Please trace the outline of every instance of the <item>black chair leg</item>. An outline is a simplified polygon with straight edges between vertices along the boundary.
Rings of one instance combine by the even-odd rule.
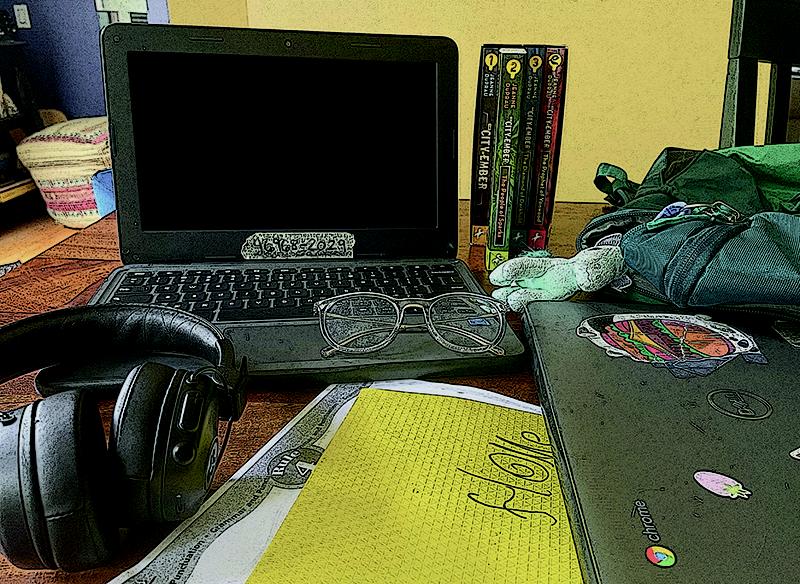
[[[729,59],[728,64],[719,146],[723,148],[754,143],[758,64],[756,59],[743,57]]]
[[[765,140],[765,144],[779,144],[786,143],[789,114],[791,87],[791,64],[778,63],[771,65],[769,99]]]

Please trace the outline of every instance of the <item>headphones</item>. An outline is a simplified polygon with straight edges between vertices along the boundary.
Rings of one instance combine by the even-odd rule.
[[[156,362],[145,362],[131,369],[117,396],[107,445],[97,403],[90,392],[79,390],[63,391],[9,412],[0,412],[0,552],[18,568],[81,571],[109,561],[119,544],[119,527],[135,523],[180,521],[192,515],[205,500],[222,452],[217,430],[219,419],[228,420],[227,442],[231,421],[239,419],[245,407],[246,362],[236,363],[231,342],[214,326],[195,315],[175,309],[149,305],[101,305],[63,309],[25,319],[0,328],[0,383],[38,369],[88,357],[97,358],[134,351],[169,352],[200,358],[210,364],[194,370],[176,368]]]

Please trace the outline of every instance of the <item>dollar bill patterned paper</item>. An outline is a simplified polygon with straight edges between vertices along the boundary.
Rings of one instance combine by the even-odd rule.
[[[204,504],[195,516],[182,523],[142,561],[113,580],[108,584],[223,584],[245,582],[274,536],[309,476],[310,472],[351,408],[361,388],[370,385],[407,392],[453,396],[538,413],[540,407],[477,388],[410,380],[396,380],[361,384],[342,384],[329,386],[256,454]]]
[[[145,559],[113,580],[109,584],[216,584],[242,582],[247,578],[288,512],[314,466],[349,409],[363,384],[341,384],[329,387],[314,400],[209,499],[195,516],[185,521]]]

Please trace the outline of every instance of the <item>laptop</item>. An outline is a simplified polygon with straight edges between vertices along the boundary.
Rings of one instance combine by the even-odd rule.
[[[524,314],[526,333],[534,351],[534,366],[550,435],[558,453],[559,474],[567,497],[567,506],[586,582],[607,584],[796,582],[800,523],[797,510],[800,481],[800,402],[796,389],[799,350],[787,341],[792,335],[777,332],[762,315],[736,319],[659,306],[625,305],[590,302],[544,302],[528,304]]]
[[[432,297],[448,291],[484,292],[458,254],[457,142],[458,60],[456,43],[445,37],[386,35],[175,26],[112,24],[101,35],[122,263],[92,298],[91,303],[147,302],[172,306],[201,315],[217,325],[247,360],[251,376],[326,382],[499,371],[526,364],[523,345],[506,323],[501,354],[462,354],[442,347],[425,332],[402,333],[391,345],[374,354],[321,356],[325,343],[311,305],[319,299],[347,292],[373,290],[397,297]]]

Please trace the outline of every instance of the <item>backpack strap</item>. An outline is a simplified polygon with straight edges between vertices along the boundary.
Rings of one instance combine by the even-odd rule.
[[[619,207],[625,206],[634,197],[636,192],[640,185],[630,180],[625,170],[617,166],[607,163],[600,163],[597,169],[594,184],[598,189],[606,195],[606,200],[612,205]]]

